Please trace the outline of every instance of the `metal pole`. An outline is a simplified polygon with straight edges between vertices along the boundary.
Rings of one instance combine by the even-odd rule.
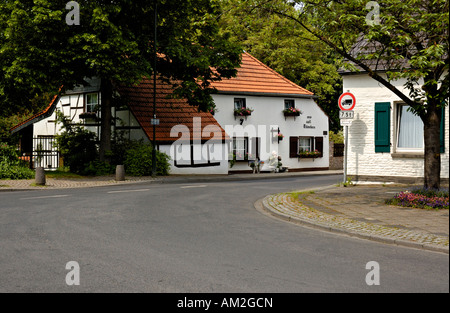
[[[345,139],[344,150],[345,148],[344,157],[344,181],[342,182],[346,183],[347,181],[347,167],[348,149],[348,126],[345,126]]]
[[[152,176],[156,176],[156,124],[155,119],[156,121],[156,74],[157,52],[157,1],[155,1],[154,16],[154,57],[153,80],[153,120],[154,118],[153,127],[153,139],[152,160]]]

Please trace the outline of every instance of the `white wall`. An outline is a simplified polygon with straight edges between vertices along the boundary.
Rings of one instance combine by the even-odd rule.
[[[56,124],[56,111],[62,111],[66,116],[70,117],[73,123],[85,122],[78,115],[84,112],[84,105],[85,97],[81,94],[62,95],[57,105],[55,112],[49,117],[34,124],[34,136],[45,135],[55,135],[61,133],[61,124]],[[192,168],[178,168],[174,166],[174,146],[170,145],[159,145],[160,151],[168,154],[171,158],[170,162],[171,168],[170,173],[177,175],[204,175],[209,174],[224,175],[228,174],[228,144],[217,144],[209,145],[211,153],[211,162],[215,162],[215,159],[220,161],[220,166],[216,166]],[[113,108],[112,114],[119,118],[123,123],[117,122],[117,126],[139,126],[139,124],[133,115],[129,110],[123,110],[115,112]],[[128,139],[137,140],[143,139],[147,144],[149,140],[142,128],[130,130]],[[207,159],[203,158],[201,149],[205,149],[207,145],[195,145],[195,149],[194,156],[196,164],[207,162]],[[190,153],[179,156],[185,160],[179,160],[181,164],[185,164],[190,163]],[[87,129],[99,135],[100,130],[98,126],[86,126]],[[222,151],[220,157],[215,152]],[[205,152],[203,150],[203,156],[206,156]]]
[[[215,94],[213,98],[218,110],[215,115],[216,119],[225,130],[230,137],[260,137],[262,142],[260,151],[261,155],[261,160],[267,162],[273,151],[276,151],[282,158],[283,165],[293,169],[324,168],[329,168],[329,140],[328,133],[329,129],[328,118],[316,103],[311,99],[287,97],[251,96]],[[307,159],[289,158],[289,136],[297,137],[300,136],[314,137],[323,136],[323,157],[315,159]],[[241,129],[239,129],[240,117],[234,117],[234,98],[246,98],[246,107],[254,109],[252,115],[245,118]],[[289,117],[285,118],[283,114],[285,99],[295,99],[295,106],[304,113],[298,117]],[[237,162],[230,171],[245,170],[251,170],[247,162]],[[278,126],[285,137],[279,144],[276,139],[272,140],[276,133],[270,133],[271,128],[277,130]],[[304,128],[305,124],[314,126],[316,129]],[[325,130],[327,135],[323,134]]]
[[[395,143],[394,132],[396,120],[395,115],[395,110],[391,109],[391,141],[392,145],[390,153],[375,153],[375,133],[374,135],[375,102],[390,102],[392,108],[394,103],[402,101],[392,92],[367,75],[345,75],[343,81],[343,89],[345,92],[349,91],[355,95],[356,99],[355,114],[355,118],[349,129],[348,166],[348,175],[381,176],[408,177],[420,178],[424,176],[424,163],[423,158],[393,158],[392,153],[395,152]],[[445,112],[445,143],[446,141],[445,153],[440,155],[442,159],[441,172],[441,177],[449,177],[449,122],[449,109],[447,105]],[[404,81],[395,82],[406,95],[410,93],[403,87]]]
[[[159,146],[159,150],[170,156],[170,173],[173,175],[228,175],[228,161],[226,157],[228,153],[227,145],[222,143],[215,143],[217,144],[202,145],[200,144],[194,145],[194,162],[191,162],[190,155],[190,145],[186,145],[178,146],[174,144],[172,145],[163,145]],[[199,167],[190,167],[184,168],[174,166],[174,160],[176,160],[178,164],[184,165],[195,164],[205,164],[208,160],[208,154],[205,152],[208,147],[210,150],[210,162],[216,162],[221,164],[219,166]],[[177,147],[177,152],[175,155],[175,147]]]

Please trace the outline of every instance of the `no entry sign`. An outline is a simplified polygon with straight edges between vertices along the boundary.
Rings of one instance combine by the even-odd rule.
[[[353,110],[356,104],[356,99],[354,95],[352,93],[348,92],[347,93],[343,93],[340,97],[338,103],[339,101],[339,108],[343,111],[349,111]]]

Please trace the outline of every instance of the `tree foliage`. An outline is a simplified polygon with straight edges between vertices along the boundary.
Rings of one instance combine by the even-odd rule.
[[[297,9],[290,3],[280,0],[270,1],[270,5],[264,5],[259,1],[237,0],[222,0],[223,12],[220,23],[222,32],[230,33],[232,40],[243,45],[244,49],[276,71],[297,84],[313,92],[318,97],[317,102],[329,116],[331,129],[338,131],[340,127],[339,122],[337,100],[342,90],[341,78],[337,71],[337,57],[329,47],[304,29],[292,19],[286,16],[274,14],[274,12],[281,12],[292,15],[296,14]]]
[[[275,6],[277,0],[254,0],[254,6],[291,19],[316,38],[322,41],[348,61],[347,66],[354,71],[362,71],[390,90],[410,107],[424,121],[425,163],[425,187],[440,188],[440,125],[442,117],[442,107],[448,105],[448,97],[449,83],[448,79],[449,61],[448,43],[449,5],[447,0],[392,0],[367,2],[362,0],[341,1],[319,0],[298,1],[284,0],[298,8],[294,14],[281,10]],[[406,93],[394,83],[400,79],[405,79]]]
[[[216,0],[156,1],[149,0],[143,1],[120,0],[114,1],[96,0],[80,2],[80,25],[66,25],[66,15],[70,12],[66,8],[66,0],[26,0],[22,1],[3,1],[0,5],[0,104],[2,115],[27,109],[34,109],[46,102],[41,99],[49,94],[55,94],[62,85],[63,91],[79,84],[85,84],[84,78],[94,76],[109,80],[119,84],[135,84],[144,76],[150,77],[153,73],[153,59],[155,47],[154,28],[154,4],[158,2],[158,39],[155,44],[158,55],[157,72],[165,77],[182,82],[176,87],[180,95],[187,96],[192,105],[197,105],[205,111],[212,104],[209,86],[210,81],[233,76],[240,57],[240,49],[228,41],[226,37],[219,34],[216,17],[220,9]]]

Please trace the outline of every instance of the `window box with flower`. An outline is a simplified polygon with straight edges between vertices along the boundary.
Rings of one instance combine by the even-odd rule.
[[[98,119],[97,112],[84,112],[79,115],[79,118],[85,120],[97,121]]]
[[[285,117],[292,116],[296,117],[301,115],[302,113],[300,109],[294,107],[290,107],[283,110],[283,113]]]
[[[305,151],[300,151],[298,155],[299,158],[306,158],[313,159],[322,157],[322,153],[320,151],[316,150],[312,151],[308,150],[303,150]]]
[[[250,116],[254,110],[250,108],[239,108],[234,110],[234,115],[235,117],[240,116],[247,117],[245,116]]]

